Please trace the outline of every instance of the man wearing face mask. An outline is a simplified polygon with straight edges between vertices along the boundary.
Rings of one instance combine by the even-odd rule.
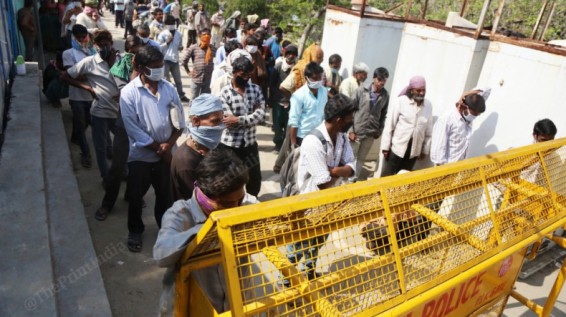
[[[128,215],[128,228],[129,232],[127,244],[128,248],[131,252],[140,252],[142,247],[142,234],[144,230],[144,224],[142,220],[142,198],[151,185],[154,189],[155,195],[154,215],[158,226],[161,227],[161,219],[165,211],[171,205],[170,186],[170,164],[172,156],[172,149],[182,132],[186,128],[185,124],[182,104],[173,85],[163,79],[164,75],[164,64],[163,55],[160,50],[152,46],[141,47],[134,59],[134,68],[141,74],[123,88],[120,99],[120,107],[125,129],[129,137],[130,149],[128,160],[128,196],[129,200]]]
[[[162,52],[164,52],[165,70],[165,75],[168,79],[170,73],[173,78],[177,91],[182,102],[187,102],[191,101],[184,94],[179,63],[179,49],[182,45],[182,34],[176,30],[175,19],[172,15],[168,15],[165,21],[165,27],[167,30],[163,31],[158,37],[158,42],[160,43]],[[164,32],[167,36],[162,36]]]
[[[354,98],[355,95],[358,88],[363,86],[363,84],[367,78],[369,71],[369,67],[364,63],[359,63],[353,66],[353,75],[341,82],[339,90],[340,93],[345,95],[350,98]]]
[[[86,137],[86,130],[90,122],[90,110],[93,100],[93,96],[86,90],[70,85],[69,88],[69,102],[73,116],[73,135],[71,142],[78,143],[81,149],[81,165],[86,168],[90,168],[92,165],[90,150]],[[70,68],[85,58],[97,54],[93,47],[90,47],[89,35],[87,29],[82,25],[74,25],[72,29],[72,37],[71,42],[72,48],[63,52],[63,64],[66,69]],[[82,80],[83,83],[88,84],[87,80]]]
[[[488,97],[490,93],[490,89],[473,89],[472,91],[465,93],[457,103],[455,108],[439,117],[434,126],[431,145],[431,161],[437,166],[462,160],[466,158],[469,142],[472,132],[472,121],[485,111],[485,101]]]
[[[273,110],[273,124],[274,136],[273,141],[275,144],[274,152],[279,152],[283,143],[285,137],[289,115],[289,98],[281,93],[279,89],[280,85],[290,73],[293,66],[295,65],[298,53],[298,48],[294,45],[291,44],[285,47],[285,56],[276,63],[273,71],[270,76],[270,89],[269,100]]]
[[[203,29],[201,32],[200,43],[194,44],[182,51],[180,58],[179,63],[182,64],[186,72],[191,78],[191,96],[193,99],[204,93],[210,93],[210,87],[212,75],[214,68],[213,60],[216,53],[216,48],[210,44],[211,40],[210,29]],[[192,60],[193,68],[191,72],[188,65],[189,60]]]
[[[67,71],[63,76],[63,80],[76,87],[86,90],[94,99],[90,112],[91,116],[92,138],[95,150],[97,162],[100,174],[103,179],[108,175],[108,165],[107,158],[111,156],[110,132],[114,133],[115,129],[115,122],[118,115],[118,100],[120,92],[112,74],[111,76],[110,69],[116,60],[116,52],[113,47],[112,37],[109,31],[105,30],[96,31],[93,38],[97,54],[92,56],[86,57],[81,60]],[[85,76],[88,84],[77,79],[81,76]]]
[[[200,163],[196,172],[194,193],[190,199],[177,201],[167,211],[163,217],[163,226],[159,231],[157,239],[153,248],[153,257],[158,266],[167,268],[163,280],[163,289],[160,299],[158,317],[174,317],[175,300],[188,300],[175,295],[175,289],[176,277],[179,271],[177,263],[184,253],[188,245],[195,237],[208,217],[217,211],[240,206],[258,203],[256,198],[246,193],[244,187],[249,178],[244,162],[231,152],[219,149],[210,152]],[[230,310],[230,305],[225,276],[220,264],[190,272],[217,313],[221,313]],[[245,282],[252,273],[245,268],[240,272],[243,286],[251,287],[251,283]],[[245,256],[238,259],[239,263],[252,261]],[[247,291],[244,297],[253,298],[248,296]]]
[[[305,137],[301,149],[297,173],[297,186],[301,194],[318,191],[337,186],[341,178],[351,177],[355,172],[355,158],[347,136],[347,132],[353,124],[354,113],[357,109],[356,105],[346,96],[340,94],[329,99],[324,111],[324,121]],[[296,264],[300,262],[303,256],[305,258],[303,270],[310,281],[320,276],[315,272],[318,258],[318,251],[324,244],[329,235],[324,235],[295,243],[287,246],[288,253],[287,257],[291,263]],[[314,221],[318,221],[315,215],[308,215]],[[284,280],[282,285],[289,286],[288,281]]]
[[[264,40],[259,40],[258,37],[252,36],[246,38],[245,42],[246,42],[245,50],[250,53],[252,57],[252,61],[254,68],[251,78],[250,78],[252,82],[260,87],[265,98],[267,92],[268,84],[267,86],[268,73],[265,60],[260,49],[259,48],[259,44]]]
[[[142,43],[142,45],[150,45],[160,49],[161,45],[156,41],[152,40],[150,37],[150,30],[149,26],[145,25],[142,24],[137,27],[137,35],[140,39]]]
[[[190,109],[190,120],[188,128],[189,136],[187,140],[180,146],[174,154],[171,164],[171,192],[173,201],[191,199],[193,192],[196,172],[199,164],[206,155],[217,147],[221,140],[222,134],[225,127],[222,122],[223,118],[223,106],[221,101],[218,97],[208,94],[202,94],[192,101]]]
[[[303,138],[307,136],[313,129],[320,125],[324,118],[324,112],[325,106],[328,100],[328,96],[327,89],[322,84],[322,77],[323,69],[317,62],[311,62],[305,68],[304,74],[305,80],[305,84],[292,95],[290,99],[290,107],[288,124],[290,132],[290,142],[291,150],[301,145]]]
[[[426,91],[426,82],[423,76],[414,76],[410,81],[408,86],[403,89],[392,109],[388,114],[386,119],[382,137],[381,147],[384,158],[382,168],[381,177],[395,175],[401,170],[412,171],[417,159],[422,160],[429,152],[433,127],[432,116],[432,105],[429,100],[425,99]]]
[[[230,150],[243,160],[249,169],[249,173],[250,179],[246,186],[247,192],[252,195],[257,196],[261,187],[261,172],[256,132],[256,126],[264,121],[265,115],[265,101],[259,86],[249,82],[253,69],[252,63],[245,57],[238,57],[232,65],[232,69],[233,76],[230,84],[226,86],[222,89],[220,98],[222,101],[224,109],[224,117],[223,121],[226,126],[224,130],[220,147]]]
[[[341,67],[342,61],[341,55],[334,54],[329,57],[328,63],[329,65],[325,69],[325,75],[326,79],[325,86],[330,88],[330,92],[333,96],[339,92],[339,88],[342,81],[342,77],[339,73]]]

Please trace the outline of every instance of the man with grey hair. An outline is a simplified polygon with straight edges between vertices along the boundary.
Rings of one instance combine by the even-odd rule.
[[[351,98],[355,96],[357,90],[364,82],[367,78],[369,71],[369,67],[364,63],[359,63],[353,66],[353,75],[350,77],[342,81],[340,85],[339,92]]]

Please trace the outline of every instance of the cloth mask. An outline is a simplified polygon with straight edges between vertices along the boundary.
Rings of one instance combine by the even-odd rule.
[[[198,186],[197,182],[195,182],[194,185],[195,191],[195,195],[197,202],[202,209],[203,211],[206,215],[210,215],[210,213],[218,209],[218,204],[204,194]]]
[[[149,75],[145,74],[146,78],[147,78],[152,81],[157,82],[161,80],[164,76],[164,67],[156,68],[154,68],[144,67],[150,71],[150,73]]]
[[[251,54],[255,54],[253,53],[257,52],[258,48],[257,46],[253,45],[248,45],[244,48]]]
[[[79,50],[83,52],[87,55],[90,56],[94,55],[97,53],[91,45],[88,45],[91,43],[87,42],[86,44],[83,44],[76,40],[73,35],[71,43],[73,49],[75,49]]]
[[[248,81],[243,78],[239,76],[237,76],[235,77],[236,85],[239,87],[245,87]]]
[[[189,131],[193,140],[200,145],[205,147],[210,150],[216,149],[219,144],[221,140],[222,134],[225,128],[223,124],[216,126],[202,126],[196,127],[191,124],[189,126]]]
[[[322,80],[320,81],[311,81],[307,76],[307,84],[310,89],[320,89],[322,86]]]
[[[331,72],[334,74],[338,74],[338,69],[334,68],[331,68]]]

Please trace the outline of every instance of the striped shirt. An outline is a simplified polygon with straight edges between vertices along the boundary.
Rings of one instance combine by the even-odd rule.
[[[207,49],[202,49],[199,44],[194,44],[189,47],[184,49],[181,53],[179,63],[186,69],[188,69],[188,64],[189,60],[192,60],[193,66],[192,72],[193,74],[192,79],[193,83],[203,84],[210,84],[214,68],[214,64],[213,60],[216,53],[216,48],[210,44],[211,54],[211,58],[208,64],[205,61]]]
[[[265,101],[260,87],[257,84],[247,83],[243,96],[234,89],[231,82],[221,90],[220,98],[223,104],[225,114],[237,116],[240,122],[237,126],[225,129],[222,136],[222,144],[232,147],[241,148],[251,146],[257,142],[256,133],[256,126],[264,121],[265,113]]]

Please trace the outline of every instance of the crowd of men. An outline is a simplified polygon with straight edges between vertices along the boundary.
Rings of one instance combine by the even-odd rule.
[[[68,49],[60,55],[61,81],[69,86],[68,96],[73,115],[72,142],[80,146],[82,167],[92,168],[91,149],[85,132],[90,125],[95,156],[105,195],[94,217],[103,222],[112,210],[117,199],[122,179],[127,175],[126,198],[128,202],[128,250],[140,253],[142,246],[144,196],[151,185],[155,192],[154,217],[160,229],[153,253],[159,265],[168,267],[165,292],[160,307],[162,315],[170,315],[172,310],[175,263],[211,212],[257,201],[262,179],[256,128],[265,121],[267,107],[272,109],[274,151],[279,154],[273,170],[286,179],[291,159],[296,159],[296,171],[293,175],[294,194],[308,193],[366,179],[362,172],[368,153],[376,143],[383,156],[381,177],[413,170],[416,161],[429,155],[435,166],[466,159],[474,119],[485,111],[490,89],[476,88],[463,94],[452,109],[433,123],[431,102],[426,97],[426,79],[416,75],[394,99],[384,87],[391,73],[382,66],[372,71],[365,63],[356,63],[349,78],[340,77],[342,58],[336,54],[330,55],[327,69],[323,68],[324,53],[319,45],[313,44],[300,53],[297,46],[285,40],[282,28],[272,28],[268,19],[263,19],[257,26],[257,15],[243,16],[237,11],[227,18],[222,7],[210,17],[203,4],[194,3],[184,13],[177,1],[111,0],[107,4],[115,16],[115,26],[124,28],[125,52],[119,52],[113,47],[114,39],[100,18],[98,2],[68,1],[63,20]],[[294,264],[304,259],[304,270],[310,280],[318,277],[315,272],[318,248],[327,237],[316,237],[314,241],[303,241],[288,246],[288,258]],[[205,271],[196,276],[219,313],[228,308],[220,271]],[[554,138],[557,127],[548,119],[537,122],[533,135],[538,142]],[[181,80],[181,67],[191,78],[190,93],[185,93]],[[189,121],[185,122],[183,103],[189,103]],[[177,149],[176,142],[186,132],[188,138]],[[27,11],[22,14],[22,24],[31,23],[26,17]],[[55,93],[49,100],[64,97]],[[27,25],[22,34],[34,28]]]

